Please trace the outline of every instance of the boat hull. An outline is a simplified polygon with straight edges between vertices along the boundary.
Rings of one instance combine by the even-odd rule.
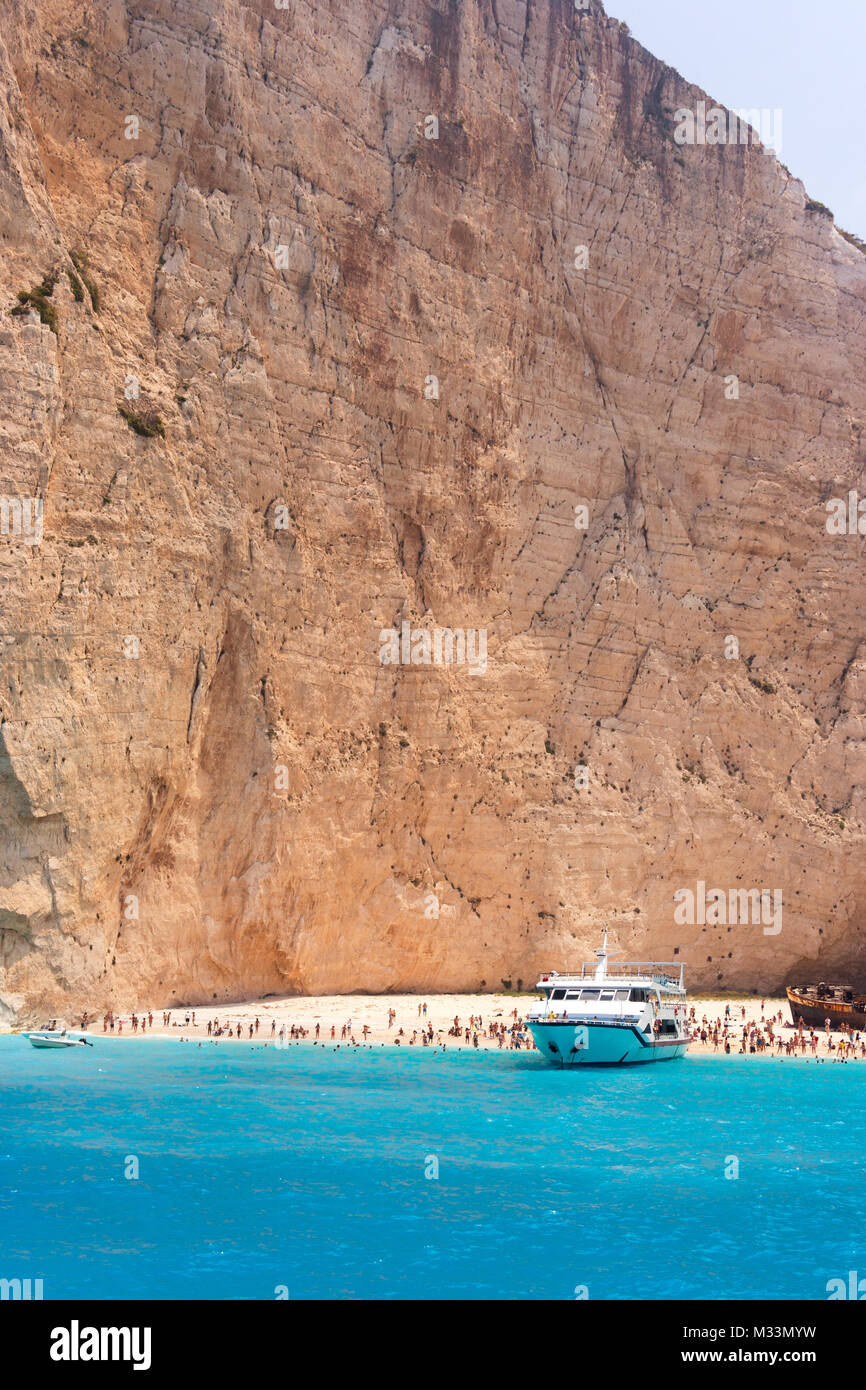
[[[636,1026],[626,1023],[595,1023],[583,1024],[564,1021],[529,1021],[528,1027],[537,1048],[546,1061],[556,1066],[613,1066],[638,1065],[675,1059],[686,1054],[689,1040],[685,1037],[652,1039],[642,1034]]]
[[[59,1048],[84,1047],[89,1045],[82,1039],[67,1039],[46,1037],[32,1034],[27,1035],[30,1044],[35,1048],[42,1049]]]
[[[825,1021],[829,1016],[832,1027],[837,1028],[839,1024],[844,1023],[855,1029],[861,1030],[866,1028],[866,1013],[863,1009],[863,999],[850,1003],[832,999],[819,1000],[812,996],[804,995],[789,986],[786,991],[793,1021],[796,1026],[802,1017],[804,1024],[821,1028],[825,1027]]]

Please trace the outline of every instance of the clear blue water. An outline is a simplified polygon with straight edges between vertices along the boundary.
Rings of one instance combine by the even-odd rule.
[[[280,1285],[294,1298],[573,1298],[579,1285],[594,1299],[826,1299],[826,1280],[866,1268],[866,1238],[863,1234],[866,1066],[709,1056],[621,1071],[558,1072],[529,1055],[379,1051],[334,1052],[307,1045],[282,1051],[238,1045],[204,1047],[160,1040],[99,1043],[82,1053],[38,1052],[22,1038],[0,1037],[0,1277],[44,1278],[44,1298],[272,1299]],[[138,1158],[139,1179],[123,1176],[127,1155]],[[739,1179],[724,1177],[728,1157],[739,1160]],[[438,1159],[439,1179],[424,1177],[430,1154]]]

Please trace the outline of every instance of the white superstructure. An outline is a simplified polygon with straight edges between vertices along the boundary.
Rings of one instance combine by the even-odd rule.
[[[610,963],[606,932],[603,946],[595,952],[596,962],[582,965],[580,974],[546,974],[536,984],[544,997],[528,1014],[527,1025],[543,1058],[556,1065],[621,1065],[667,1060],[684,1055],[689,1043],[686,1015],[686,992],[683,980],[683,966],[665,963]]]

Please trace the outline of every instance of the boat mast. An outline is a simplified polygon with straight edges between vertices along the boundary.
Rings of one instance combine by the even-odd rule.
[[[608,951],[607,946],[608,932],[605,928],[603,946],[594,952],[598,961],[594,978],[597,980],[602,980],[606,978],[607,972],[607,967]]]

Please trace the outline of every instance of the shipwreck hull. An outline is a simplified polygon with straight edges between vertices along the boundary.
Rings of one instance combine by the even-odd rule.
[[[836,1027],[843,1022],[854,1029],[866,1029],[866,1000],[857,997],[851,1002],[834,999],[820,999],[813,995],[790,988],[786,990],[793,1020],[796,1025],[802,1019],[805,1024],[824,1027],[826,1018],[831,1019],[831,1026]]]

